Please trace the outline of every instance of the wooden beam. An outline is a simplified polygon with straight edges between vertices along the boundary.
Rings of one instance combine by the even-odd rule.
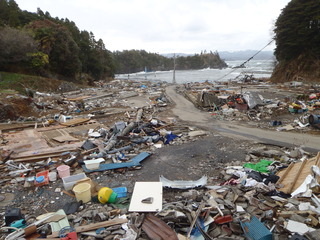
[[[79,226],[75,228],[76,233],[78,233],[90,231],[98,229],[103,227],[107,227],[115,225],[122,224],[128,222],[128,221],[129,220],[120,218],[116,218],[111,220],[95,223],[94,223],[82,226]],[[46,236],[49,238],[55,238],[59,237],[59,232],[53,232],[52,235]]]

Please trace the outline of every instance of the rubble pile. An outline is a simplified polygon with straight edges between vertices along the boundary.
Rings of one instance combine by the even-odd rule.
[[[281,86],[274,85],[264,82],[259,82],[259,84],[227,84],[221,85],[215,83],[203,82],[205,83],[186,84],[177,89],[187,97],[197,107],[210,112],[213,117],[225,121],[245,121],[252,125],[262,128],[274,129],[278,131],[285,131],[294,130],[306,132],[312,130],[319,129],[319,122],[315,121],[311,122],[309,120],[310,115],[319,116],[320,94],[317,88],[310,89],[310,86],[302,84],[292,89]]]
[[[34,122],[22,120],[1,125],[0,140],[1,191],[0,196],[1,217],[0,239],[115,239],[119,240],[152,239],[305,239],[319,239],[320,202],[319,197],[320,153],[315,156],[298,147],[290,149],[281,147],[260,145],[249,149],[245,158],[230,162],[223,162],[208,153],[203,154],[214,164],[209,166],[218,170],[218,175],[204,175],[192,180],[186,172],[183,180],[160,175],[158,181],[134,181],[134,177],[156,151],[192,142],[211,134],[193,126],[185,126],[166,113],[171,103],[164,91],[165,83],[114,81],[110,83],[101,83],[98,89],[77,90],[59,95],[34,94],[31,103],[39,113]],[[193,94],[188,98],[202,102],[203,107],[210,105],[216,114],[225,119],[231,108],[238,117],[244,114],[250,119],[256,121],[257,113],[250,118],[248,109],[262,112],[275,108],[287,109],[288,103],[267,101],[260,105],[255,94],[245,93],[225,96],[232,91],[220,89],[212,95],[201,90],[201,95]],[[209,162],[201,162],[194,156],[195,161],[189,171]],[[183,159],[178,159],[170,168],[183,167]],[[247,104],[248,108],[243,113],[236,104]],[[161,158],[157,160],[157,168],[162,168]],[[317,124],[317,114],[309,121]],[[283,126],[276,121],[273,127]],[[196,84],[198,90],[204,87],[200,84]],[[113,181],[104,181],[107,177]]]
[[[92,180],[103,176],[96,177],[98,172],[105,171],[115,170],[119,168],[107,168],[100,162],[95,166],[86,163],[81,167],[74,164],[82,161],[69,161],[75,157],[64,153],[59,156],[59,166],[68,166],[75,171],[73,175],[46,180],[42,183],[29,176],[19,177],[23,173],[31,173],[44,163],[38,162],[31,164],[16,163],[10,160],[5,161],[11,177],[10,186],[4,187],[1,196],[6,200],[11,197],[8,190],[15,186],[23,187],[36,194],[22,197],[29,202],[30,206],[7,206],[3,225],[19,229],[34,225],[43,218],[51,216],[50,222],[37,224],[37,237],[57,238],[66,235],[71,239],[71,233],[77,233],[79,239],[203,239],[244,239],[249,236],[253,239],[293,239],[298,236],[302,239],[317,239],[319,232],[320,201],[318,197],[320,187],[318,181],[320,174],[319,166],[320,154],[315,157],[299,148],[292,149],[263,147],[249,150],[245,161],[218,164],[225,169],[217,176],[204,176],[194,181],[173,180],[160,176],[158,182],[136,182],[134,188],[119,187],[111,189]],[[34,215],[66,197],[69,201],[65,201],[61,209],[45,214]],[[85,184],[90,186],[89,198],[79,197],[75,188]],[[17,230],[17,232],[5,233],[6,239],[18,239],[16,234],[25,234],[23,230]],[[45,161],[48,175],[56,170],[55,163],[51,164]],[[142,152],[136,156],[141,156],[141,160],[148,157],[148,153]],[[116,198],[106,197],[108,191],[117,194]],[[130,163],[122,160],[122,164]],[[126,168],[122,165],[119,169]],[[62,174],[58,169],[58,175]]]

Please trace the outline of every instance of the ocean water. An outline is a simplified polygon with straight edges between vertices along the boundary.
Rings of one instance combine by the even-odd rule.
[[[210,81],[211,82],[227,82],[225,81],[240,79],[247,75],[251,75],[256,78],[268,78],[271,76],[274,66],[274,60],[252,60],[245,64],[245,68],[233,68],[241,65],[244,61],[238,60],[240,61],[226,61],[228,68],[222,69],[212,69],[190,70],[175,70],[175,79],[177,83],[198,82]],[[115,79],[149,80],[152,81],[160,81],[173,82],[173,70],[169,71],[143,72],[134,73],[130,74],[122,74],[116,75]]]

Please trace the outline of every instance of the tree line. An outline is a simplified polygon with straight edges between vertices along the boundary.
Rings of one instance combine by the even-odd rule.
[[[102,39],[97,40],[92,32],[84,30],[79,30],[75,23],[67,18],[52,17],[49,12],[44,12],[38,8],[36,13],[21,10],[18,5],[14,0],[0,0],[0,70],[32,74],[78,82],[79,83],[92,83],[96,80],[111,78],[117,73],[129,73],[143,71],[147,69],[149,71],[170,70],[174,68],[174,59],[165,57],[156,53],[149,53],[144,50],[129,50],[112,52],[107,49]],[[176,58],[176,69],[222,68],[227,66],[217,52],[204,53],[192,56]]]
[[[204,68],[219,68],[219,69],[227,67],[227,64],[222,60],[217,52],[201,52],[201,54],[196,54],[192,56],[178,56],[169,58],[155,53],[148,53],[144,50],[127,50],[123,51],[116,51],[113,53],[116,64],[116,69],[117,73],[131,73],[145,71],[163,71],[175,69],[178,70],[203,69]]]

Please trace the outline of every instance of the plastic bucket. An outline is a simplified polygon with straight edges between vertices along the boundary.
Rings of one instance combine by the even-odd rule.
[[[91,185],[88,183],[81,183],[77,185],[73,188],[73,192],[74,191],[77,201],[83,201],[81,202],[86,203],[90,201],[91,201]]]
[[[53,171],[54,172],[49,172],[48,176],[50,181],[56,181],[57,179],[57,172]]]
[[[104,187],[100,189],[98,193],[98,200],[103,204],[107,203],[109,200],[109,199],[113,192],[113,190],[107,187]]]
[[[59,165],[61,166],[57,167],[58,173],[60,178],[66,177],[70,176],[70,167],[67,165]]]

